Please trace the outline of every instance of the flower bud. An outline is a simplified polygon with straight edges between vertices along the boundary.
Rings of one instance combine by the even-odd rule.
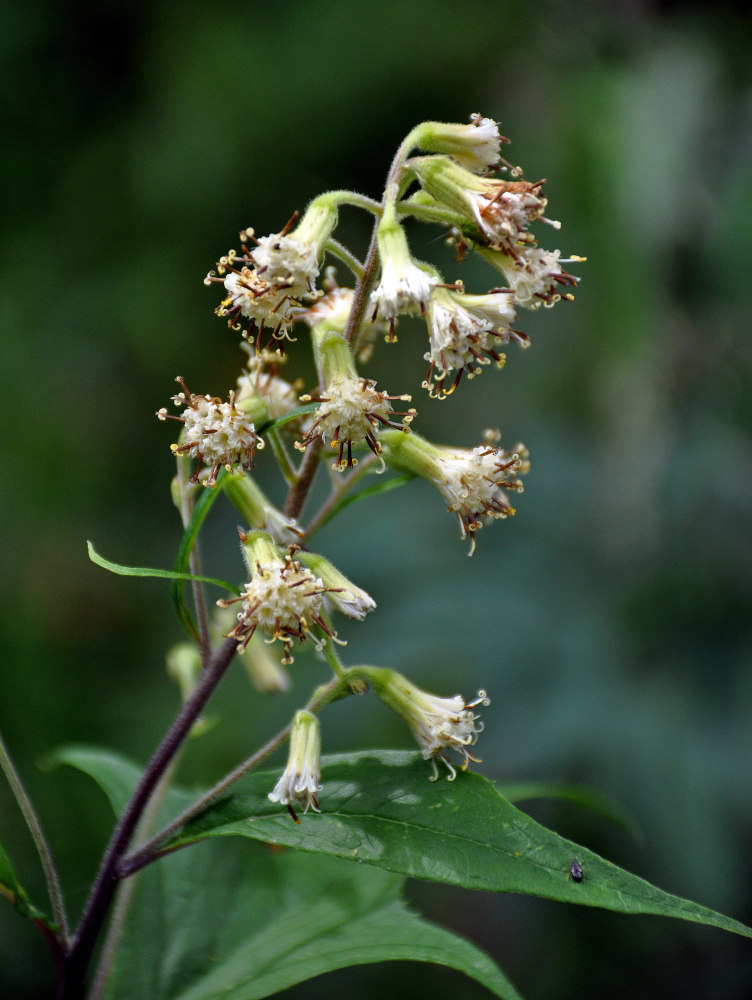
[[[353,583],[324,557],[316,553],[300,551],[299,556],[301,562],[311,570],[326,585],[325,605],[335,608],[349,617],[362,620],[368,613],[376,608],[376,603],[370,595]]]
[[[168,652],[166,658],[167,675],[178,685],[183,703],[187,701],[192,694],[202,670],[201,655],[194,644],[186,642],[182,642],[173,646]]]
[[[472,114],[468,125],[451,123],[431,122],[422,123],[415,131],[417,144],[420,148],[429,152],[447,154],[466,169],[477,173],[481,173],[496,165],[500,158],[500,143],[510,141],[499,134],[497,122],[477,114]]]

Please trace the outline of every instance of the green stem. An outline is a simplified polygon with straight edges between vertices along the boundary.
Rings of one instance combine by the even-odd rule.
[[[347,205],[364,210],[376,215],[380,214],[382,206],[379,202],[358,192],[344,189],[328,191],[315,200],[320,200],[336,206]]]
[[[363,273],[364,267],[363,263],[342,244],[331,237],[327,242],[326,246],[326,250],[343,262],[355,276],[356,280],[361,278]]]
[[[324,657],[331,668],[337,679],[342,679],[346,674],[346,669],[342,664],[336,651],[334,642],[329,639],[323,647],[323,651]]]
[[[273,452],[281,471],[282,475],[289,487],[293,487],[297,482],[298,478],[298,474],[295,469],[288,453],[279,435],[278,431],[275,429],[266,432],[266,437],[270,444]]]
[[[199,645],[203,667],[206,667],[211,657],[211,648],[209,636],[208,621],[203,585],[194,579],[191,583],[199,635]],[[177,476],[179,487],[180,506],[179,510],[183,527],[186,530],[192,518],[193,509],[191,485],[188,480],[187,459],[177,456]],[[196,541],[192,547],[189,556],[189,564],[191,575],[201,576],[198,542]]]
[[[306,542],[328,521],[333,511],[341,500],[352,488],[369,470],[379,460],[378,456],[371,454],[359,462],[357,469],[346,476],[340,476],[328,497],[305,528],[303,538]]]
[[[0,764],[12,790],[30,832],[41,862],[45,877],[54,920],[58,927],[58,942],[63,951],[67,951],[69,934],[67,919],[60,882],[50,849],[45,838],[41,825],[0,734]]]

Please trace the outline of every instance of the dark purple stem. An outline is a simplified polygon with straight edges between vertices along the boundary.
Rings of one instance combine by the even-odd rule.
[[[97,940],[119,881],[117,871],[119,863],[126,852],[144,809],[160,778],[180,747],[203,708],[227,669],[237,650],[237,641],[229,638],[220,648],[208,667],[203,671],[191,696],[185,703],[154,754],[115,829],[105,853],[58,982],[57,1000],[80,1000],[84,997],[87,972]]]

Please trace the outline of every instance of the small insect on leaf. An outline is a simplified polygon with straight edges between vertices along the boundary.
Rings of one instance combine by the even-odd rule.
[[[583,880],[584,876],[582,865],[576,858],[571,861],[569,872],[572,880],[579,883]]]

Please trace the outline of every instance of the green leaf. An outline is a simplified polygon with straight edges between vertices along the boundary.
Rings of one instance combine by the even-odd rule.
[[[106,794],[114,813],[118,817],[122,814],[143,773],[143,769],[115,752],[100,748],[82,745],[66,745],[47,755],[41,763],[42,768],[46,770],[63,765],[69,765],[90,776]],[[193,800],[185,793],[177,793],[171,789],[175,811]]]
[[[289,411],[283,415],[259,426],[256,432],[260,435],[273,430],[301,416],[314,412],[320,404],[315,402],[306,404]]]
[[[372,751],[326,758],[323,769],[322,814],[308,814],[299,825],[265,798],[278,774],[258,773],[243,780],[244,793],[222,799],[189,822],[166,845],[171,848],[207,837],[237,835],[363,862],[405,875],[477,889],[524,893],[567,902],[600,907],[624,913],[666,915],[713,926],[752,938],[752,929],[719,913],[665,892],[545,828],[507,802],[492,783],[478,774],[459,772],[456,781],[429,782],[426,762],[413,752]],[[576,857],[585,873],[581,882],[572,880],[569,867]]]
[[[186,573],[146,567],[128,567],[109,561],[95,551],[92,543],[88,540],[87,544],[89,557],[91,561],[115,574],[136,577],[148,577],[184,581],[197,581],[212,584],[238,594],[241,592],[235,586],[221,579],[193,575]]]
[[[316,857],[295,851],[272,852],[260,845],[204,843],[162,860],[140,873],[106,995],[107,1000],[204,1000],[257,1000],[334,969],[389,960],[431,961],[462,971],[486,986],[494,995],[512,1000],[520,996],[492,961],[473,945],[421,919],[408,909],[400,897],[402,877],[374,868],[360,868],[336,858]]]
[[[5,897],[14,907],[20,915],[42,925],[56,934],[57,928],[47,915],[33,905],[28,895],[17,879],[12,863],[4,848],[0,844],[0,895]]]
[[[299,851],[273,851],[265,846],[214,841],[200,844],[162,859],[134,877],[134,892],[107,987],[107,1000],[216,1000],[230,996],[235,1000],[256,1000],[336,968],[389,960],[429,961],[462,971],[505,1000],[519,1000],[519,995],[493,961],[470,943],[412,913],[401,900],[402,877],[374,868],[363,869],[336,858],[313,858]],[[94,778],[107,795],[116,814],[121,813],[142,772],[138,767],[114,753],[80,745],[58,749],[48,763],[72,765]],[[192,797],[172,788],[165,800],[173,814]]]
[[[502,783],[498,789],[508,802],[515,803],[541,798],[553,798],[574,803],[599,814],[619,826],[636,839],[642,839],[637,824],[619,804],[595,791],[583,786],[556,783],[529,781],[531,782]]]

